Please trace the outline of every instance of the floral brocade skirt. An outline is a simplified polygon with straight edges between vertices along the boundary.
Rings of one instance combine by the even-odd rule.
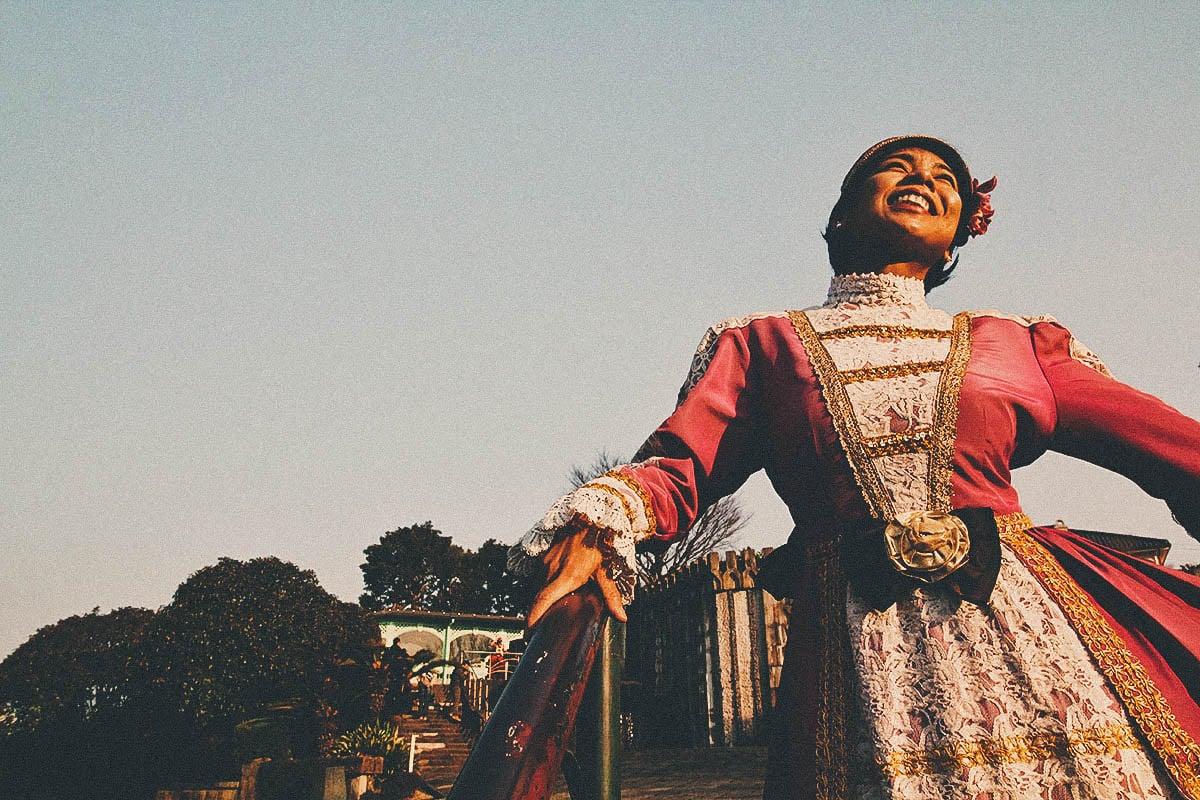
[[[1062,611],[1035,576],[1005,546],[1000,575],[988,609],[935,590],[919,590],[881,612],[849,594],[847,607],[848,641],[853,658],[848,723],[850,797],[866,800],[928,800],[935,797],[968,800],[1143,800],[1179,797],[1170,779],[1143,745],[1119,700]]]
[[[937,587],[912,591],[881,611],[847,588],[836,544],[818,541],[806,546],[801,589],[793,598],[782,678],[772,719],[764,800],[1200,800],[1200,578],[1112,551],[1064,529],[1032,528],[1001,533],[1001,563],[997,583],[986,607],[964,601]]]

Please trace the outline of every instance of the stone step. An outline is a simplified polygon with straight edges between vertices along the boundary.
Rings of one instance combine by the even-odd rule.
[[[401,733],[406,738],[415,733],[421,735],[417,741],[429,744],[443,744],[440,748],[418,752],[414,761],[415,768],[422,778],[440,791],[446,792],[451,788],[470,752],[470,747],[462,736],[462,730],[458,721],[437,716],[423,717],[402,716],[392,718]]]

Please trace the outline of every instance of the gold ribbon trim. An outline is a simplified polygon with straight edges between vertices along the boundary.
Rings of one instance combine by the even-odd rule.
[[[950,741],[925,749],[911,748],[892,750],[881,755],[879,765],[884,774],[891,778],[937,774],[946,775],[974,767],[1061,760],[1076,756],[1095,756],[1112,755],[1121,749],[1140,749],[1141,745],[1129,724],[1117,723],[1108,725],[1050,733],[1004,736],[972,740]]]
[[[1189,800],[1200,800],[1200,746],[1181,725],[1163,696],[1143,666],[1093,603],[1091,599],[1046,548],[1022,530],[1001,530],[1002,539],[1043,584],[1057,602],[1121,700],[1127,711],[1153,749],[1176,784]]]
[[[618,469],[607,472],[606,476],[621,482],[631,489],[640,499],[647,529],[641,536],[650,536],[657,533],[657,522],[652,500],[644,487],[637,480]],[[636,522],[634,531],[637,532]]]

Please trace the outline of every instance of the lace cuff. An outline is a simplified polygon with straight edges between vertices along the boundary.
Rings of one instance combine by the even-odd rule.
[[[633,599],[637,573],[635,544],[656,532],[656,522],[651,502],[643,487],[632,477],[619,470],[614,470],[558,499],[549,509],[543,519],[524,535],[518,543],[510,548],[508,555],[508,570],[516,574],[536,574],[541,565],[540,556],[548,550],[562,530],[584,525],[598,531],[597,547],[601,550],[604,569],[616,585],[625,603]]]

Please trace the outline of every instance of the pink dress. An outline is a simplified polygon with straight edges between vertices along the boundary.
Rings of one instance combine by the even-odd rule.
[[[1067,531],[1034,526],[1022,512],[1010,473],[1052,448],[1122,473],[1167,504],[1191,535],[1200,535],[1200,423],[1112,378],[1101,362],[1053,320],[982,311],[952,315],[926,305],[922,282],[890,275],[835,276],[826,304],[813,309],[731,318],[707,330],[674,412],[644,444],[636,463],[623,466],[561,498],[511,552],[510,564],[519,571],[547,548],[560,528],[578,518],[603,529],[607,568],[631,598],[636,542],[681,536],[707,506],[764,468],[797,524],[789,542],[800,550],[784,672],[774,716],[765,798],[1003,799],[1200,798],[1200,580],[1114,552]],[[884,610],[867,603],[845,579],[838,543],[843,533],[869,523],[966,508],[987,508],[995,512],[1002,544],[998,581],[986,605],[963,601],[936,584],[909,592]]]

